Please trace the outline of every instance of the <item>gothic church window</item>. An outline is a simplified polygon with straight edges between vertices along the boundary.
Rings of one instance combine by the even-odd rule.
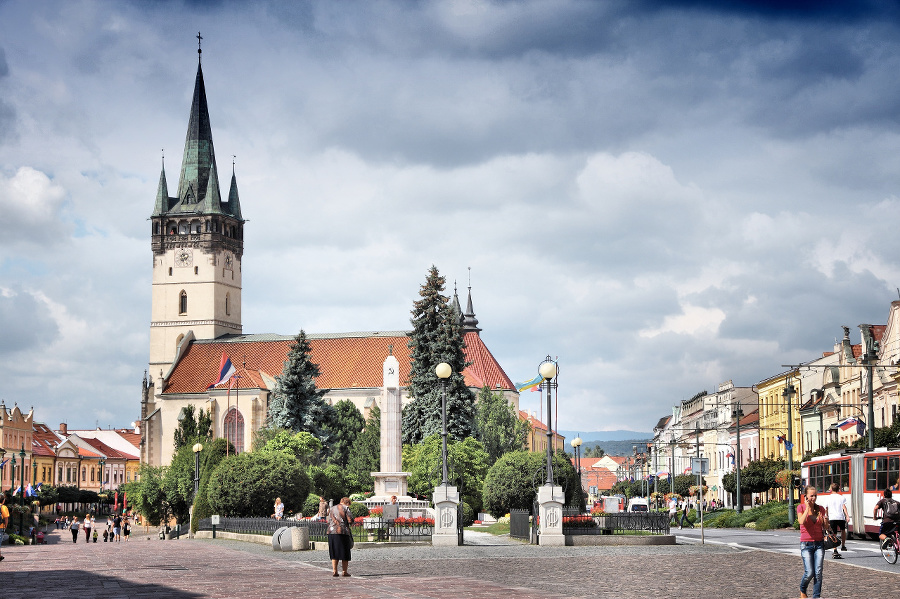
[[[188,300],[186,292],[182,290],[179,297],[179,314],[187,314]]]
[[[240,411],[232,406],[226,415],[223,422],[223,426],[225,433],[225,438],[233,444],[237,453],[242,453],[244,446],[244,419]]]

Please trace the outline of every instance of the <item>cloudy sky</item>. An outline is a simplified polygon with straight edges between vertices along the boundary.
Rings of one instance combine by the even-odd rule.
[[[148,359],[151,265],[149,222],[164,148],[171,190],[179,170],[197,62],[196,31],[203,33],[203,66],[222,186],[234,155],[246,226],[243,303],[245,332],[286,334],[403,329],[430,264],[466,291],[468,267],[483,338],[513,380],[531,379],[544,355],[559,356],[560,428],[648,430],[679,401],[728,379],[747,386],[830,349],[846,323],[859,343],[858,323],[883,323],[900,284],[900,236],[896,235],[900,181],[900,13],[874,2],[581,2],[577,1],[315,2],[0,2],[0,399],[35,409],[38,420],[75,426],[124,426],[139,415],[140,382]],[[538,410],[538,393],[525,393],[522,408]]]

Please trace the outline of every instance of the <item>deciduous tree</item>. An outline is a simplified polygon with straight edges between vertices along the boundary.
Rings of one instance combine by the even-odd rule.
[[[476,428],[478,438],[484,447],[487,457],[487,465],[491,466],[505,453],[522,450],[530,427],[528,423],[519,419],[515,413],[515,408],[507,401],[502,392],[493,392],[487,385],[479,391],[476,416]]]

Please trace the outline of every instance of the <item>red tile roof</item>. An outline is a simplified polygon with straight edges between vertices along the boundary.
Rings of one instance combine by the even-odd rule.
[[[94,452],[79,446],[76,446],[81,457],[99,458],[102,457],[101,454]]]
[[[56,457],[55,448],[60,440],[52,430],[43,423],[33,423],[33,435],[32,452],[36,455],[48,457]]]
[[[227,354],[238,371],[240,388],[267,388],[262,373],[271,377],[280,376],[294,337],[270,335],[246,335],[192,342],[170,376],[164,392],[168,394],[181,393],[202,393],[214,382],[222,354]],[[382,364],[391,350],[400,363],[400,380],[403,385],[408,380],[410,365],[408,337],[401,332],[308,335],[313,361],[318,364],[321,373],[316,382],[319,389],[379,388],[383,383]],[[467,344],[466,357],[472,364],[463,372],[467,385],[480,387],[486,384],[493,388],[514,389],[514,386],[477,334],[468,332],[465,337]]]
[[[82,438],[82,440],[92,446],[99,452],[108,458],[113,459],[135,460],[139,459],[138,456],[131,455],[117,450],[97,439],[86,438]]]

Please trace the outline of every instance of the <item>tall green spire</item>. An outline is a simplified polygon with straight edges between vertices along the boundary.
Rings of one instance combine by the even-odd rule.
[[[231,182],[228,200],[227,212],[239,220],[242,220],[238,191],[235,174],[233,171]]]
[[[201,63],[199,61],[188,128],[185,140],[184,152],[178,188],[178,204],[173,208],[177,211],[211,213],[221,213],[220,198],[213,142]]]
[[[161,215],[168,211],[169,205],[169,198],[164,166],[164,162],[163,162],[159,181],[157,194],[153,214],[153,216]]]

